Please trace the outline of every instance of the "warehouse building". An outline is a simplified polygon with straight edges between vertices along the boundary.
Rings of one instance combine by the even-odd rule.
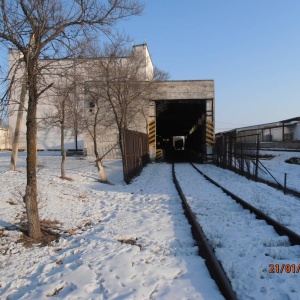
[[[151,94],[146,111],[139,115],[137,114],[134,121],[130,123],[128,129],[149,134],[149,151],[151,159],[168,159],[174,156],[187,157],[203,161],[209,160],[212,156],[212,151],[214,143],[214,80],[184,80],[173,81],[155,81],[155,93]],[[43,77],[43,81],[48,84],[53,81],[58,86],[64,79],[64,75],[76,77],[79,81],[76,87],[76,97],[78,97],[85,115],[95,113],[87,96],[86,88],[91,79],[91,72],[83,71],[93,67],[100,58],[85,59],[79,58],[56,61],[45,58],[39,62],[49,67]],[[21,61],[20,67],[15,71],[17,80],[11,95],[10,104],[9,130],[10,134],[10,149],[13,133],[16,125],[17,113],[19,109],[19,102],[22,86],[22,79],[24,70],[19,52],[12,49],[9,54],[10,67],[16,66]],[[65,149],[74,150],[77,143],[77,148],[86,151],[88,155],[93,154],[93,143],[86,130],[79,129],[76,135],[70,130],[66,132]],[[44,128],[40,126],[38,130],[37,144],[38,150],[61,150],[59,132],[57,128]],[[138,53],[144,57],[144,64],[141,68],[140,79],[146,81],[153,77],[154,68],[147,44],[133,46],[133,54]],[[99,135],[99,154],[104,153],[115,144],[118,139],[117,126],[112,126],[103,134]],[[38,102],[38,121],[43,119],[47,114],[53,110],[53,100],[57,95],[50,88]],[[26,150],[26,114],[24,114],[20,136],[19,148]],[[105,158],[119,158],[121,154],[117,146],[111,151]],[[126,62],[127,57],[116,58]]]
[[[300,117],[296,117],[292,118],[279,121],[270,123],[262,124],[239,128],[233,129],[225,132],[221,132],[216,134],[216,138],[227,137],[242,138],[244,143],[256,143],[257,137],[260,143],[260,148],[278,148],[285,149],[283,148],[294,149],[300,149]]]

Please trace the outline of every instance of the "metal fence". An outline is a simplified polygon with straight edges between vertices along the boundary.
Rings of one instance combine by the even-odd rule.
[[[121,159],[121,153],[120,148],[118,142],[117,144],[115,143],[116,144],[111,144],[103,146],[98,147],[98,152],[100,157],[104,156],[106,160],[107,159]]]
[[[232,170],[244,176],[253,177],[256,181],[258,176],[259,150],[259,135],[254,134],[252,135],[244,136],[240,137],[230,136],[220,136],[216,138],[215,146],[214,159],[214,163],[218,166]],[[249,139],[251,141],[249,144]]]
[[[149,162],[149,144],[148,135],[140,132],[128,130],[123,130],[121,135],[124,154],[123,169],[125,182],[128,183],[132,180],[132,178],[138,175],[146,164]]]

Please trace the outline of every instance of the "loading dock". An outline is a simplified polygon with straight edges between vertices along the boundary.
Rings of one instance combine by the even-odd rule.
[[[206,80],[204,81],[168,81],[158,83],[157,92],[155,98],[150,106],[149,139],[151,140],[150,145],[150,154],[152,159],[157,158],[163,159],[167,161],[172,160],[180,160],[207,161],[211,159],[214,140],[214,84],[213,80]]]

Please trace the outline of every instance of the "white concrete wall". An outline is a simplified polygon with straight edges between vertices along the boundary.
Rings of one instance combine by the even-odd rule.
[[[214,80],[187,80],[181,81],[168,81],[156,82],[157,90],[153,100],[178,100],[187,99],[189,100],[194,99],[198,100],[203,99],[203,100],[208,99],[214,99]]]
[[[9,138],[8,129],[4,128],[0,128],[0,150],[5,150],[9,148]]]
[[[296,141],[300,141],[300,123],[298,123],[294,129],[294,140]]]
[[[40,89],[53,82],[56,87],[65,84],[68,80],[63,76],[67,74],[69,78],[76,76],[79,82],[75,91],[81,98],[83,110],[86,106],[85,101],[84,88],[85,82],[95,78],[96,69],[92,69],[100,58],[87,60],[79,59],[68,59],[59,61],[46,59],[39,62],[41,64],[48,67],[43,70],[43,82],[41,82]],[[24,63],[19,51],[15,50],[10,50],[9,61],[10,68],[15,67],[17,72],[15,72],[16,80],[12,93],[10,101],[10,108],[9,127],[11,132],[14,132],[16,124],[21,89],[21,85],[24,72]],[[42,126],[38,126],[37,147],[39,150],[46,149],[60,149],[60,133],[58,128],[53,128],[49,130],[42,130]],[[53,100],[57,95],[57,91],[53,88],[46,91],[39,100],[38,105],[37,117],[39,123],[44,116],[54,110],[54,106],[51,104]],[[153,77],[153,67],[150,55],[148,50],[147,45],[139,45],[134,48],[137,54],[142,56],[145,60],[143,64],[144,70],[141,70],[142,80]],[[147,116],[145,120],[144,114],[138,114],[134,119],[130,120],[129,129],[146,132],[147,124]],[[26,96],[26,98],[20,134],[19,149],[26,149],[26,111],[28,100]],[[99,138],[99,144],[103,149],[99,151],[100,153],[109,147],[117,139],[116,130],[107,135],[107,139]],[[92,149],[91,140],[88,134],[82,132],[78,138],[78,148],[81,149],[85,148]],[[75,142],[74,135],[71,131],[65,133],[65,145],[66,149],[75,149]],[[122,58],[122,63],[126,64],[126,58]]]
[[[67,74],[70,77],[75,76],[78,81],[76,89],[76,93],[81,98],[82,106],[86,113],[90,113],[85,93],[85,86],[87,81],[91,80],[95,80],[96,65],[100,58],[90,59],[68,59],[59,61],[46,59],[39,62],[48,68],[43,69],[43,81],[40,88],[52,83],[57,86],[64,85],[68,80],[63,76]],[[198,81],[167,81],[155,83],[151,96],[152,100],[163,100],[202,99],[210,99],[214,102],[214,84],[213,80],[200,80]],[[15,127],[22,80],[24,69],[21,64],[16,72],[16,76],[17,80],[10,99],[10,110],[9,127],[13,133]],[[60,133],[58,128],[54,128],[44,132],[39,125],[37,140],[37,145],[38,149],[60,149]],[[149,108],[144,111],[137,113],[134,117],[129,120],[129,129],[147,133],[147,123],[155,117],[155,109],[154,102],[150,101]],[[146,44],[134,46],[135,55],[141,55],[144,60],[140,73],[140,79],[145,81],[153,78],[154,69],[149,51]],[[46,91],[39,100],[37,116],[39,123],[45,114],[54,110],[52,102],[57,95],[57,90],[52,88]],[[116,143],[118,136],[115,128],[110,131],[99,134],[99,153],[103,153]],[[93,155],[93,145],[92,140],[87,133],[82,132],[78,139],[79,149],[87,148],[89,154]],[[22,127],[20,135],[20,149],[26,149],[26,113],[27,101],[26,101],[23,118]],[[65,143],[66,149],[75,149],[73,132],[66,133]],[[9,58],[10,66],[14,66],[20,58],[19,51],[12,50]],[[119,150],[117,149],[112,153],[113,158],[118,156]],[[214,104],[208,104],[207,109],[214,109]],[[120,62],[126,66],[126,58],[122,58]],[[151,149],[151,155],[155,156],[155,148]]]
[[[141,44],[143,45],[138,45],[134,46],[134,54],[137,55],[141,55],[144,61],[142,65],[142,67],[140,71],[140,75],[142,80],[152,80],[153,78],[154,72],[154,68],[151,57],[150,53],[146,44]]]
[[[273,128],[271,129],[272,141],[282,141],[282,128]]]
[[[53,88],[46,91],[40,98],[38,102],[37,120],[38,124],[37,141],[37,150],[49,150],[60,149],[60,133],[58,128],[53,128],[49,130],[43,130],[41,126],[41,119],[45,117],[45,113],[49,113],[55,110],[53,105],[51,103],[56,96],[57,91]],[[43,81],[41,84],[41,89],[52,82],[56,86],[63,84],[60,73],[64,73],[66,69],[70,69],[70,72],[79,72],[78,67],[72,68],[73,62],[72,60],[57,61],[45,60],[41,60],[39,64],[48,65],[48,68],[44,70]],[[12,139],[15,129],[19,107],[22,80],[24,72],[22,62],[20,67],[16,72],[16,81],[12,90],[12,94],[10,100],[10,106],[9,127],[11,132],[10,143]],[[26,111],[28,104],[28,95],[26,95],[25,106],[23,109],[22,125],[21,126],[19,144],[19,149],[26,149]],[[75,149],[75,144],[74,135],[70,132],[66,132],[65,141],[66,149]],[[10,52],[10,66],[16,65],[19,55],[17,51],[14,50]],[[78,148],[80,149],[84,148],[84,142],[83,135],[78,136]]]

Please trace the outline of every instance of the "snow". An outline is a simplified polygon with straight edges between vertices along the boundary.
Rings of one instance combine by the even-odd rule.
[[[265,155],[266,154],[270,154],[276,156],[270,160],[261,160],[262,163],[282,186],[284,185],[284,180],[285,172],[287,175],[287,182],[286,180],[287,187],[300,192],[300,183],[299,185],[300,178],[299,165],[293,164],[285,163],[286,160],[292,157],[296,157],[300,158],[300,152],[289,152],[267,151],[261,151],[261,154]],[[259,172],[260,177],[269,181],[273,183],[276,183],[272,177],[266,172],[264,172],[262,167]]]
[[[211,299],[223,299],[215,283],[211,278],[192,238],[189,225],[184,215],[180,199],[173,183],[170,163],[149,164],[130,185],[123,184],[121,161],[108,159],[104,163],[111,184],[101,184],[98,179],[94,161],[90,158],[68,157],[66,163],[66,174],[72,181],[60,180],[60,152],[38,152],[38,165],[39,213],[42,220],[58,221],[62,236],[50,246],[27,248],[17,241],[21,234],[15,227],[25,215],[22,199],[26,182],[26,153],[19,153],[18,171],[9,171],[10,152],[0,152],[0,299]],[[278,236],[273,228],[246,211],[218,189],[212,186],[187,164],[177,164],[175,168],[180,182],[185,183],[184,192],[218,258],[230,279],[239,299],[300,299],[299,273],[269,273],[270,265],[295,264],[296,268],[300,265],[300,246],[290,246],[287,237]],[[299,219],[300,200],[260,183],[250,181],[232,172],[209,165],[196,165],[205,173],[233,192],[286,226],[300,234]],[[291,186],[296,186],[300,176],[300,166],[285,164],[284,159],[298,154],[277,152],[276,157],[266,162],[269,168],[279,175],[288,171]]]
[[[300,209],[300,199],[290,195],[286,195],[281,191],[268,186],[264,184],[251,181],[233,172],[210,165],[195,165],[203,172],[224,187],[247,202],[260,210],[283,225],[294,231],[300,235],[300,217],[299,213]],[[272,170],[276,170],[276,166],[278,166],[277,174],[290,170],[290,164],[284,163],[284,160],[289,156],[285,153],[278,153],[278,157],[274,158],[273,165],[271,159],[268,164]],[[293,180],[291,180],[295,187],[298,179],[298,186],[299,186],[300,174],[300,165],[294,165],[293,172]],[[294,167],[298,168],[298,174],[296,173],[297,169]],[[279,158],[283,158],[280,162]],[[291,153],[290,157],[294,155]],[[286,170],[284,168],[286,164]]]
[[[175,169],[178,180],[183,187],[183,191],[205,234],[217,257],[220,261],[239,299],[297,299],[300,292],[299,281],[299,275],[291,273],[269,274],[270,265],[295,264],[300,265],[300,246],[290,246],[287,236],[278,236],[274,229],[261,220],[257,220],[253,214],[243,208],[218,188],[214,186],[202,177],[188,164],[178,164]],[[256,184],[231,172],[212,166],[205,165],[196,166],[221,184],[227,183],[228,189],[235,192],[245,199]],[[272,194],[262,190],[261,194],[269,197],[269,205],[272,206]],[[290,205],[286,210],[292,210],[294,205]],[[257,190],[265,186],[258,184]],[[267,187],[270,191],[273,188]]]
[[[4,235],[1,239],[0,270],[0,299],[45,299],[53,297],[57,299],[223,299],[215,283],[211,278],[192,238],[189,225],[184,215],[180,200],[172,181],[170,164],[151,164],[145,168],[141,176],[128,186],[123,183],[120,175],[121,165],[120,161],[106,161],[105,166],[112,185],[107,185],[97,182],[97,173],[92,159],[81,159],[71,157],[67,159],[67,175],[74,181],[62,181],[59,177],[60,157],[49,153],[39,153],[38,161],[39,167],[38,175],[40,218],[62,222],[61,228],[66,232],[52,246],[27,248],[16,242],[20,234],[11,228],[4,230]],[[17,172],[7,171],[9,164],[9,152],[0,155],[0,179],[1,185],[0,208],[0,227],[7,228],[17,223],[24,210],[21,197],[25,184],[25,152],[19,157]],[[131,239],[136,241],[136,245],[121,243],[120,239]]]

